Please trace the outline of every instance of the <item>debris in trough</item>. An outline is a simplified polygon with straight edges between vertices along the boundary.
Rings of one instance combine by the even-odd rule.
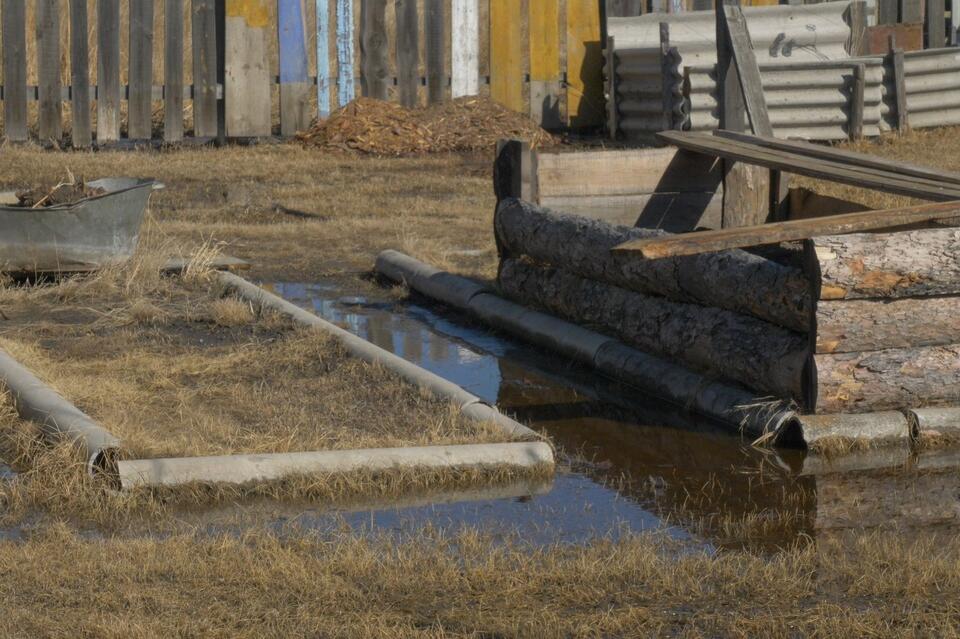
[[[527,117],[509,110],[487,98],[467,97],[419,110],[410,110],[396,104],[365,97],[361,97],[344,106],[325,120],[316,120],[309,130],[298,134],[296,139],[307,145],[384,156],[396,156],[428,153],[493,149],[500,138],[513,138],[528,140],[533,147],[547,146],[556,143],[555,138]]]
[[[50,207],[74,203],[84,199],[106,193],[105,188],[88,186],[83,178],[75,178],[73,174],[68,171],[68,177],[55,185],[47,186],[40,186],[15,192],[17,203],[13,205],[28,208]]]

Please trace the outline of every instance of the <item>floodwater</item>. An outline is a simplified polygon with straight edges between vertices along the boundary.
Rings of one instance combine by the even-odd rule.
[[[937,453],[918,457],[905,450],[830,462],[793,450],[760,450],[713,424],[601,378],[562,359],[485,328],[456,313],[418,298],[401,301],[362,295],[336,284],[274,283],[265,287],[326,319],[457,384],[550,436],[561,449],[561,467],[551,485],[506,487],[500,494],[483,493],[425,497],[412,504],[375,504],[338,513],[335,520],[352,528],[399,535],[414,535],[425,526],[451,531],[466,525],[494,535],[512,535],[535,544],[576,543],[596,536],[666,530],[672,538],[708,548],[745,545],[774,548],[829,531],[865,526],[911,528],[960,524],[960,478],[954,453]],[[333,526],[331,513],[309,511],[292,517],[296,523],[314,528]]]

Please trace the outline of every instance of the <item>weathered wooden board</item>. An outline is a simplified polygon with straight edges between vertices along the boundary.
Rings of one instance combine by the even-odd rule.
[[[567,83],[567,115],[570,126],[580,128],[599,126],[603,123],[604,105],[602,74],[603,63],[599,3],[594,0],[567,0],[567,54],[566,61]]]
[[[120,104],[121,98],[120,75],[120,19],[119,0],[98,0],[97,9],[98,51],[97,88],[97,143],[116,141],[120,136]]]
[[[353,0],[337,0],[337,31],[336,35],[338,71],[338,106],[344,106],[353,100],[355,96],[354,61],[354,45]]]
[[[267,56],[267,46],[268,30],[273,23],[269,0],[226,0],[225,39],[225,57],[224,61],[225,81],[224,91],[225,107],[225,128],[227,137],[264,137],[271,135],[271,103],[272,83]]]
[[[215,0],[191,0],[192,20],[193,112],[194,134],[199,137],[212,137],[217,135],[217,50]]]
[[[183,128],[184,68],[183,64],[184,46],[183,30],[184,26],[183,0],[165,0],[164,5],[164,86],[164,118],[163,137],[166,142],[177,142],[183,139]]]
[[[26,20],[25,0],[2,0],[2,37],[3,47],[4,121],[3,126],[4,136],[10,141],[24,141],[28,138],[27,119],[27,85]]]
[[[717,14],[723,19],[731,49],[732,59],[736,67],[745,108],[753,133],[762,136],[773,136],[773,131],[767,110],[760,73],[743,11],[739,6],[724,4],[722,14]]]
[[[816,320],[816,353],[858,352],[953,344],[960,338],[960,296],[928,297],[879,300],[873,299],[829,301],[823,300],[817,305]]]
[[[867,27],[865,37],[865,55],[881,55],[889,52],[889,38],[893,34],[897,46],[905,51],[915,51],[923,49],[923,24],[893,24],[889,25],[883,24],[875,26]]]
[[[562,124],[560,109],[561,83],[560,46],[560,4],[554,0],[530,0],[529,9],[530,104],[530,114],[532,118],[546,128],[559,128]]]
[[[515,111],[524,112],[523,87],[523,55],[521,45],[521,27],[522,21],[521,2],[492,2],[490,8],[490,19],[491,27],[490,56],[491,96],[494,100]]]
[[[719,160],[703,154],[680,151],[674,148],[645,149],[567,153],[537,153],[537,177],[539,197],[575,196],[579,197],[644,194],[658,191],[671,192],[701,192],[718,190],[722,180]]]
[[[451,83],[451,94],[453,98],[475,95],[479,93],[479,11],[478,0],[452,0],[451,38],[452,52]]]
[[[722,188],[714,192],[664,192],[629,195],[594,195],[582,197],[570,196],[542,197],[539,201],[540,206],[562,212],[603,221],[611,224],[664,230],[671,233],[683,233],[701,229],[719,229],[722,223]]]
[[[86,148],[92,144],[91,112],[91,92],[89,72],[88,11],[86,0],[70,0],[70,54],[71,76],[71,116],[72,120],[71,141],[74,148]]]
[[[59,3],[55,0],[38,0],[36,4],[36,34],[39,110],[38,130],[41,141],[58,143],[62,135],[62,105],[60,71],[60,34]]]
[[[924,221],[960,216],[960,202],[947,202],[896,209],[858,212],[827,217],[803,219],[746,227],[706,231],[662,238],[640,239],[615,247],[615,251],[639,251],[646,259],[654,259],[770,244],[873,230],[888,229]],[[941,231],[956,232],[949,228]]]
[[[304,0],[279,0],[277,4],[277,21],[279,52],[280,84],[280,118],[281,136],[291,136],[309,127],[311,116],[309,104],[312,87],[309,79],[307,50]]]
[[[129,87],[128,106],[128,138],[135,140],[151,139],[152,135],[153,46],[154,16],[153,0],[141,0],[130,4],[129,29],[128,83]]]
[[[385,3],[379,0],[362,0],[361,7],[361,29],[360,40],[362,73],[361,78],[361,85],[362,95],[381,100],[387,99],[389,69],[387,28],[386,23],[386,8]]]
[[[318,117],[322,119],[328,117],[331,111],[331,99],[330,42],[330,9],[329,0],[316,0],[316,48],[317,70],[317,91]]]
[[[402,105],[408,108],[419,106],[420,69],[420,31],[418,5],[417,0],[396,0],[396,52],[399,100]]]
[[[447,81],[445,59],[446,55],[446,37],[447,27],[445,5],[444,0],[425,0],[426,5],[425,26],[425,49],[428,103],[434,104],[443,102],[446,98]]]
[[[945,4],[944,0],[926,0],[925,13],[924,18],[926,29],[926,48],[930,49],[935,48],[941,48],[945,46],[946,38]]]

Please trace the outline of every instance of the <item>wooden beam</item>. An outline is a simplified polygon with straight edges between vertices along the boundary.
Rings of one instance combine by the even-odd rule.
[[[72,94],[72,122],[71,143],[74,148],[86,148],[92,144],[91,116],[91,97],[89,73],[88,12],[86,0],[70,0],[70,55]]]
[[[863,136],[863,130],[865,103],[865,65],[861,63],[854,66],[854,72],[852,78],[852,86],[850,102],[849,117],[850,126],[848,134],[851,140],[860,140]]]
[[[718,20],[722,22],[727,32],[727,40],[736,69],[745,108],[753,133],[757,135],[772,136],[773,132],[769,117],[763,92],[761,76],[742,9],[738,6],[723,5],[723,12],[718,15]]]
[[[817,218],[796,220],[741,228],[696,232],[657,238],[632,239],[611,249],[616,252],[639,252],[645,259],[657,259],[801,240],[820,236],[837,235],[894,228],[927,221],[960,216],[960,200],[895,209],[869,211]]]

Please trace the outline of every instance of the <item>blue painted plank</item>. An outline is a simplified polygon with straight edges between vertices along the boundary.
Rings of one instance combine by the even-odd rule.
[[[305,41],[304,20],[301,0],[278,0],[279,59],[281,84],[294,83],[306,83],[308,79],[308,62]]]
[[[337,0],[337,41],[338,63],[338,101],[340,106],[344,106],[355,98],[354,74],[354,45],[353,0]]]
[[[317,86],[318,114],[321,119],[329,116],[331,110],[330,97],[330,72],[329,49],[329,0],[316,0],[317,24],[316,28],[317,68]]]

